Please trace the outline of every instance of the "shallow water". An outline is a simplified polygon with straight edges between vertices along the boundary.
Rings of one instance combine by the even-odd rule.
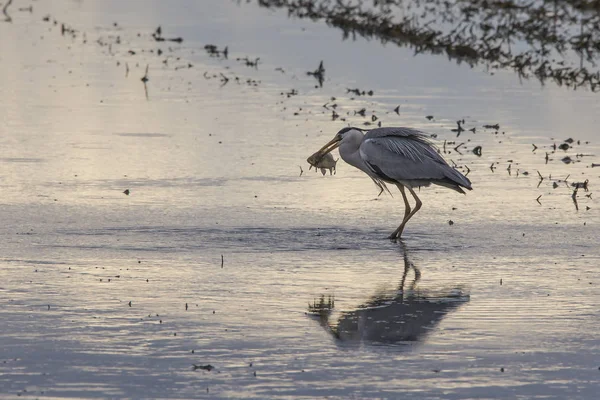
[[[12,11],[13,23],[0,23],[1,154],[0,263],[0,397],[81,398],[531,398],[594,399],[600,382],[598,302],[599,222],[594,190],[599,178],[597,132],[599,102],[596,94],[525,81],[501,70],[493,75],[433,56],[413,57],[410,51],[363,40],[343,41],[340,33],[319,23],[287,18],[285,13],[234,2],[170,2],[66,1],[34,4],[33,13]],[[419,191],[425,206],[408,225],[403,244],[384,239],[396,227],[403,213],[400,195],[377,197],[377,189],[367,177],[340,161],[335,175],[310,172],[304,160],[344,126],[372,121],[373,112],[383,124],[415,126],[437,135],[437,143],[473,182],[474,190],[464,196],[434,186]],[[154,42],[150,35],[161,24],[164,37],[184,37],[183,44]],[[322,59],[327,72],[323,88],[305,72],[314,70]],[[229,46],[229,59],[208,56],[205,45]],[[477,133],[451,131],[462,117]],[[574,205],[572,183],[588,180],[589,191],[578,189]],[[345,89],[373,90],[375,94],[353,98]],[[552,149],[571,136],[575,141],[567,151]],[[75,38],[60,33],[63,22],[77,31]],[[141,80],[149,64],[148,100]],[[242,57],[261,60],[256,68],[245,66]],[[321,298],[333,309],[314,310]],[[332,121],[332,102],[343,120]],[[193,369],[193,364],[214,366],[214,370]],[[560,160],[568,154],[575,162],[567,165]],[[366,117],[353,114],[365,106]],[[482,126],[499,123],[499,131]],[[482,145],[481,158],[471,152]],[[222,86],[221,73],[231,79]]]

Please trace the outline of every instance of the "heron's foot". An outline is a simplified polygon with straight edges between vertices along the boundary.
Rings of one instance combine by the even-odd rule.
[[[401,231],[400,233],[396,232],[393,232],[392,234],[388,236],[388,239],[395,242],[395,241],[400,240],[401,240]]]

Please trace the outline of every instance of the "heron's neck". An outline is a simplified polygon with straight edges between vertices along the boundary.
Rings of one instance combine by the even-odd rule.
[[[341,158],[347,163],[362,171],[366,171],[368,170],[364,162],[360,156],[359,148],[356,144],[350,143],[342,143],[339,148],[339,153]]]

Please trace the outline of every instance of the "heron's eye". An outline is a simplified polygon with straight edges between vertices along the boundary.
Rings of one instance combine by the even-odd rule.
[[[345,127],[347,128],[344,128],[338,132],[338,136],[340,140],[344,137],[346,133],[353,129],[354,128],[349,127]]]

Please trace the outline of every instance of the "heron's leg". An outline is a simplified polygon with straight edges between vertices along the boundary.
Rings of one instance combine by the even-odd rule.
[[[414,209],[406,216],[397,231],[398,232],[396,238],[400,238],[403,231],[404,227],[409,220],[419,211],[422,205],[421,201],[415,192],[411,187],[408,187],[408,189],[414,198],[416,202]]]
[[[411,209],[410,204],[405,193],[405,189],[403,185],[398,184],[397,186],[399,189],[402,195],[404,202],[405,208],[405,212],[403,220],[401,224],[389,237],[389,239],[394,239],[399,238],[401,234],[405,224],[408,219],[410,214],[411,214]]]

